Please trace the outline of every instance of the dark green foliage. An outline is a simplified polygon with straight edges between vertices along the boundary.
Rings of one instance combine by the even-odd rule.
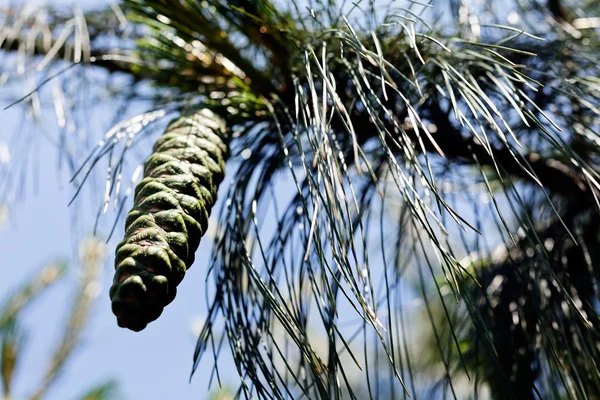
[[[545,392],[558,391],[559,382],[573,381],[568,391],[576,398],[597,398],[600,394],[600,377],[597,372],[597,362],[600,358],[600,338],[598,334],[600,320],[594,306],[597,288],[596,281],[598,260],[597,231],[593,224],[597,224],[597,215],[590,219],[589,214],[578,219],[570,228],[573,232],[581,231],[582,235],[577,235],[577,246],[557,222],[537,232],[544,244],[544,249],[539,249],[537,254],[524,238],[501,262],[484,266],[477,274],[482,288],[465,281],[465,296],[473,296],[493,342],[497,355],[473,351],[483,340],[476,324],[470,326],[468,340],[471,350],[487,366],[482,371],[494,394],[494,399],[502,399],[514,394],[520,399],[535,399],[536,381]]]
[[[218,187],[224,176],[225,162],[228,153],[226,127],[221,119],[208,110],[200,110],[187,113],[171,122],[165,133],[156,143],[152,154],[145,163],[144,178],[136,187],[133,209],[128,214],[125,226],[125,239],[117,246],[115,264],[116,271],[110,293],[113,311],[117,317],[119,326],[139,331],[161,314],[164,307],[175,298],[177,285],[181,282],[187,269],[194,263],[194,254],[203,235],[207,230],[210,211],[216,200]]]

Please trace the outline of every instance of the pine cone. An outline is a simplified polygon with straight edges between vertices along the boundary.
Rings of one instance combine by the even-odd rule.
[[[216,200],[218,187],[224,176],[227,153],[227,130],[223,120],[208,110],[202,110],[187,113],[172,121],[161,138],[156,143],[152,154],[145,163],[144,178],[136,187],[133,207],[127,217],[125,225],[125,236],[116,249],[115,274],[110,293],[113,313],[117,316],[118,325],[136,331],[144,329],[148,323],[158,318],[164,309],[176,296],[176,288],[193,262],[201,238],[207,229],[210,212]]]

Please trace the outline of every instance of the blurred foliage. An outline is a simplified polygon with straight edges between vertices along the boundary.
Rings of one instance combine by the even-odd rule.
[[[221,388],[217,390],[214,390],[210,393],[209,394],[207,400],[232,400],[235,398],[235,394],[230,390],[225,388]]]
[[[74,288],[73,294],[66,308],[70,310],[61,335],[48,360],[45,372],[37,386],[33,382],[34,369],[21,363],[21,358],[28,341],[35,340],[39,333],[43,332],[43,327],[29,328],[23,324],[22,319],[27,307],[33,306],[40,295],[53,284],[65,278],[66,263],[52,263],[43,268],[28,281],[5,300],[0,312],[0,339],[1,343],[0,366],[2,381],[2,398],[7,400],[15,398],[28,398],[34,400],[46,398],[74,352],[81,344],[81,336],[88,323],[93,304],[99,293],[99,274],[105,255],[105,245],[96,238],[88,238],[80,243],[79,261],[80,265],[78,281]],[[107,382],[97,387],[80,397],[83,400],[116,399],[116,382]],[[28,387],[33,394],[14,395],[12,383],[18,370],[27,370]]]
[[[118,385],[115,381],[110,381],[102,385],[96,387],[92,389],[84,395],[79,398],[82,400],[112,400],[118,398],[117,393],[117,389]]]

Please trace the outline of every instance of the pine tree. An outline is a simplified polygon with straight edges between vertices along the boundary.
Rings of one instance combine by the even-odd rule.
[[[600,396],[600,311],[598,233],[600,181],[599,3],[591,0],[494,0],[472,4],[466,0],[430,1],[294,1],[287,3],[264,0],[128,0],[105,9],[67,13],[51,7],[3,11],[2,64],[6,83],[25,79],[38,70],[38,86],[17,101],[39,117],[44,85],[54,83],[54,106],[59,127],[76,120],[75,104],[82,92],[73,82],[103,71],[120,80],[106,90],[124,105],[150,97],[156,107],[113,127],[88,156],[65,139],[78,192],[101,163],[109,163],[102,210],[112,203],[129,208],[124,239],[116,250],[114,285],[110,294],[119,325],[138,331],[158,317],[174,295],[208,226],[210,210],[217,204],[208,286],[209,315],[194,353],[194,370],[209,357],[218,360],[227,343],[241,378],[238,395],[262,398],[396,398],[444,396],[459,398],[595,398]],[[119,187],[133,146],[169,116],[175,117],[156,139],[131,200]]]

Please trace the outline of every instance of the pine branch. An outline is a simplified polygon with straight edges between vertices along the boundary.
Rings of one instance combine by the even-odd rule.
[[[431,135],[438,147],[434,146],[432,141],[424,140],[425,149],[432,155],[439,155],[438,148],[442,150],[448,163],[457,161],[465,164],[474,165],[480,164],[495,169],[496,164],[502,167],[506,173],[535,186],[539,186],[532,174],[538,178],[550,192],[588,204],[594,201],[588,181],[581,172],[553,157],[547,158],[535,152],[524,153],[521,160],[516,159],[508,149],[492,148],[493,158],[487,149],[476,138],[469,134],[465,135],[453,124],[449,113],[443,111],[438,105],[430,105],[425,107],[423,111],[435,125],[438,130]],[[368,115],[362,114],[353,116],[352,122],[357,132],[357,140],[361,145],[376,137],[372,127],[372,121]],[[403,151],[398,146],[397,139],[388,136],[388,144],[398,155]],[[418,139],[416,132],[410,125],[405,125],[404,130],[415,144]],[[344,132],[343,122],[338,118],[333,118],[332,127],[340,133]],[[394,132],[391,122],[388,126],[388,132]]]
[[[522,158],[527,164],[520,163],[508,149],[492,149],[493,159],[485,147],[473,136],[464,137],[458,129],[454,128],[450,118],[450,114],[442,111],[440,107],[432,104],[429,115],[432,121],[438,127],[438,131],[433,135],[436,142],[450,159],[457,159],[474,164],[473,158],[477,157],[479,164],[494,168],[494,160],[509,174],[535,185],[539,186],[530,173],[531,171],[549,191],[570,198],[574,198],[587,203],[593,201],[587,181],[583,174],[575,170],[571,167],[554,158],[544,158],[540,154],[533,152],[523,154]],[[435,152],[429,143],[429,151]],[[523,166],[529,167],[530,171],[524,170]]]
[[[181,35],[185,35],[193,38],[199,34],[204,37],[210,49],[223,55],[242,71],[249,80],[249,84],[256,93],[260,93],[266,96],[277,91],[271,79],[258,69],[247,59],[241,53],[229,38],[227,32],[223,31],[217,21],[208,18],[198,5],[187,2],[182,2],[171,0],[162,1],[150,0],[136,0],[129,3],[130,7],[138,13],[152,20],[157,20],[159,14],[171,21],[168,25],[175,27]]]
[[[140,74],[137,69],[132,67],[140,63],[140,60],[130,55],[114,54],[109,51],[92,50],[90,53],[90,60],[87,65],[100,67],[112,73],[123,73],[131,76],[137,81],[152,78],[149,76]],[[23,37],[12,38],[8,45],[0,47],[0,50],[9,53],[14,53],[19,51],[27,45],[28,40]],[[44,58],[53,44],[52,41],[49,47],[43,43],[43,39],[38,39],[28,56]],[[57,53],[54,59],[69,61],[65,59],[69,51],[62,46]],[[119,61],[124,59],[130,59],[127,61]]]

